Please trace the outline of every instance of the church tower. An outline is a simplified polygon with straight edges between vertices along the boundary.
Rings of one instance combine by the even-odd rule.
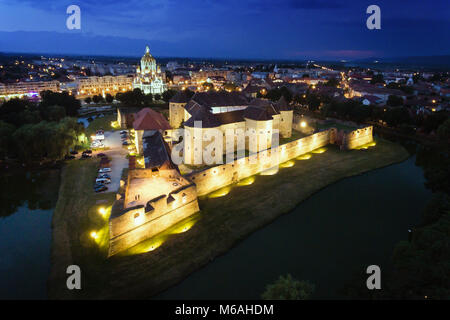
[[[136,74],[135,78],[133,82],[133,88],[139,88],[145,94],[162,94],[166,89],[166,84],[164,83],[163,76],[161,72],[160,67],[156,64],[156,60],[150,53],[149,46],[146,46],[145,53],[141,59],[140,64],[136,70]]]

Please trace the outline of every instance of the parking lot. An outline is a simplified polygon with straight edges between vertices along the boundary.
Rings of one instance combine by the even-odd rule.
[[[106,148],[110,148],[107,150],[100,153],[106,154],[111,161],[110,166],[112,171],[108,173],[111,177],[111,183],[107,184],[108,190],[107,192],[118,192],[120,185],[120,181],[123,169],[128,167],[127,150],[122,147],[122,144],[119,131],[105,131],[105,137],[104,144]]]

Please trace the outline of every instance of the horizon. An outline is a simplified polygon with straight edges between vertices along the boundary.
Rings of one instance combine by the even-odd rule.
[[[315,58],[307,59],[295,59],[265,58],[234,57],[190,56],[152,55],[156,58],[161,59],[178,59],[207,60],[230,61],[264,62],[287,63],[308,62],[335,62],[339,63],[346,62],[369,62],[372,60],[376,60],[380,63],[391,63],[393,62],[388,60],[399,59],[430,58],[449,58],[448,62],[450,65],[450,52],[445,54],[423,55],[415,55],[393,56],[380,57],[376,56],[363,58],[347,59],[324,59],[313,59]],[[142,58],[142,54],[128,55],[86,54],[71,53],[39,52],[6,51],[5,51],[0,51],[0,55],[7,56],[16,56],[20,55],[27,56],[42,56],[46,55],[50,57],[84,57],[111,58],[138,59]]]

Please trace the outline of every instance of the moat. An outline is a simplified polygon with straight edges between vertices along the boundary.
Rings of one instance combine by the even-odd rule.
[[[415,165],[415,156],[404,162],[345,179],[327,187],[300,204],[294,211],[280,217],[271,224],[252,234],[227,253],[191,275],[182,282],[157,296],[156,299],[219,299],[223,298],[258,299],[265,286],[282,274],[290,273],[297,278],[308,280],[316,284],[315,298],[340,298],[340,289],[351,280],[356,273],[369,264],[380,264],[382,269],[387,266],[395,244],[399,241],[407,238],[407,229],[419,223],[422,209],[431,197],[431,192],[425,188],[422,168]],[[46,282],[50,271],[51,220],[58,190],[58,174],[45,172],[2,174],[2,209],[0,221],[0,251],[2,255],[0,262],[0,298],[31,298],[44,299],[48,296]]]

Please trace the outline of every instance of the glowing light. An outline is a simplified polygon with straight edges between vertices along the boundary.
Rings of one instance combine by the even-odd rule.
[[[224,187],[209,194],[209,198],[216,198],[225,196],[230,192],[231,188],[229,187]]]
[[[245,186],[253,184],[255,180],[255,177],[253,176],[246,178],[242,180],[237,183],[238,186]]]
[[[291,160],[288,161],[281,164],[280,163],[280,167],[285,168],[291,167],[294,166],[295,162]]]
[[[274,167],[269,169],[268,169],[261,172],[260,175],[274,175],[278,173],[278,167]]]
[[[309,154],[305,154],[297,157],[296,159],[299,160],[307,160],[311,158],[312,156],[312,155],[308,153]]]
[[[162,240],[158,240],[154,242],[150,245],[150,246],[145,249],[144,252],[149,252],[153,251],[159,247],[163,244],[163,241]]]
[[[319,148],[312,151],[312,153],[320,154],[325,152],[327,149],[328,148],[321,147],[323,148]]]
[[[98,212],[103,216],[107,215],[106,214],[106,209],[104,207],[100,207],[102,208],[99,208]]]
[[[308,125],[307,124],[305,121],[302,121],[300,124],[301,127],[304,128]]]
[[[173,230],[172,234],[178,234],[183,233],[189,230],[194,226],[196,222],[195,220],[191,220],[178,227]]]
[[[97,232],[93,231],[90,233],[90,236],[91,238],[96,239],[98,238],[98,236]]]
[[[137,213],[134,218],[134,224],[137,225],[141,225],[144,221],[144,214]]]

